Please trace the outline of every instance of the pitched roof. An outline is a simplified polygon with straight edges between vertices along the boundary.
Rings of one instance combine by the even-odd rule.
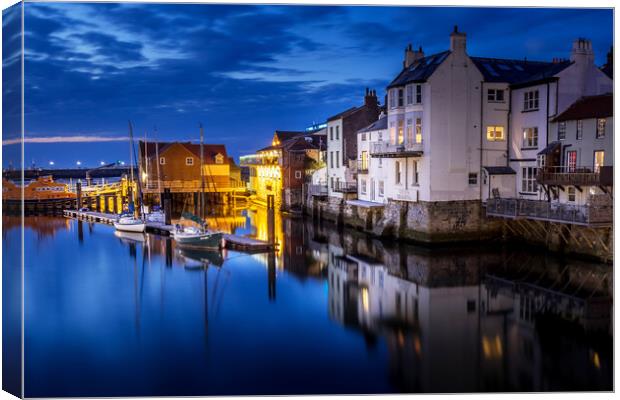
[[[549,143],[544,149],[537,153],[539,155],[545,155],[550,154],[556,151],[560,151],[561,149],[561,142],[557,141],[552,141],[554,142]]]
[[[418,83],[425,82],[433,73],[436,69],[446,58],[450,53],[450,51],[443,51],[445,52],[438,53],[419,59],[407,68],[404,68],[394,80],[388,85],[388,89],[397,86],[402,86],[409,83]]]
[[[475,57],[470,57],[484,77],[485,81],[490,82],[505,82],[511,84],[523,84],[537,81],[552,77],[573,63],[569,61],[548,62],[521,60]]]
[[[606,94],[593,96],[586,96],[579,99],[553,120],[553,122],[558,122],[570,120],[575,120],[593,118],[603,118],[613,116],[613,96],[610,92]]]
[[[387,129],[387,116],[384,116],[378,120],[374,122],[368,126],[357,131],[359,133],[374,131],[380,130]]]
[[[280,142],[283,142],[293,138],[297,136],[301,136],[307,134],[306,132],[300,131],[286,131],[276,130],[275,133],[277,136]]]
[[[160,155],[164,153],[169,148],[177,144],[182,146],[192,153],[198,158],[200,157],[200,144],[196,144],[189,142],[148,142],[146,148],[149,158],[155,157],[157,148]],[[203,144],[203,156],[205,163],[215,163],[215,156],[221,153],[225,160],[228,160],[228,158],[225,145],[221,144]],[[142,157],[144,156],[145,142],[140,139],[139,144],[140,153]]]
[[[332,116],[327,119],[327,121],[330,121],[346,117],[347,116],[352,114],[359,109],[361,109],[361,107],[351,107],[351,108]]]

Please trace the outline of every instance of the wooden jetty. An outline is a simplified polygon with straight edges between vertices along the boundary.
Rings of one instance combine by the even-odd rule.
[[[225,247],[229,249],[250,252],[266,252],[275,250],[278,244],[242,236],[231,234],[225,234]],[[63,215],[68,218],[72,218],[85,221],[111,225],[118,220],[118,216],[114,214],[89,211],[68,210],[64,210]],[[160,235],[169,236],[175,228],[171,225],[168,225],[156,222],[146,222],[146,232]]]
[[[271,243],[243,236],[236,235],[230,234],[224,234],[225,243],[225,247],[229,249],[246,251],[247,252],[263,252],[272,251],[276,249],[277,245],[276,243]]]

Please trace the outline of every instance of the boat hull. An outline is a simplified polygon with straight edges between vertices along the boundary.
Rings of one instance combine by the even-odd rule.
[[[131,232],[140,233],[145,232],[145,227],[147,226],[143,223],[128,224],[124,224],[116,222],[114,222],[114,226],[117,230],[125,232]]]
[[[222,233],[217,232],[204,235],[191,235],[175,234],[174,239],[181,248],[200,249],[211,249],[215,250],[222,247],[222,243],[223,235]]]

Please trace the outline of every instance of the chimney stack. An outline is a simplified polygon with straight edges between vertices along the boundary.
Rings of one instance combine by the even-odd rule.
[[[578,64],[582,64],[586,65],[594,63],[594,54],[592,48],[592,44],[590,40],[583,38],[577,38],[573,43],[570,60]]]
[[[466,52],[466,33],[458,31],[458,26],[455,25],[453,31],[450,35],[450,48],[451,52],[465,54]]]
[[[413,64],[420,59],[424,57],[424,55],[421,45],[418,50],[413,50],[412,45],[413,44],[409,44],[405,50],[405,55],[403,63],[403,67],[406,68],[410,67]]]
[[[369,90],[369,88],[366,88],[366,92],[364,100],[364,104],[372,108],[373,107],[378,107],[378,100],[376,96],[376,91],[374,90]]]

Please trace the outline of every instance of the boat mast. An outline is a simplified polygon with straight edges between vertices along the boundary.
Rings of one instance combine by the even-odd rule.
[[[203,154],[204,140],[204,131],[202,123],[200,123],[200,165],[201,187],[201,191],[200,208],[201,218],[205,218],[204,195],[204,185],[205,187],[204,179],[203,166],[204,158]]]
[[[157,132],[157,128],[155,126],[154,130],[155,142],[156,160],[157,172],[158,192],[160,197],[159,199],[160,203],[160,207],[162,206],[161,201],[161,184],[160,171],[159,150],[158,152],[159,145]]]
[[[130,152],[129,153],[130,157],[129,161],[130,169],[130,179],[128,187],[129,187],[131,196],[130,197],[128,206],[129,208],[129,212],[135,205],[135,195],[133,192],[134,173],[133,162],[132,140],[133,136],[131,123],[132,122],[128,121],[129,131],[129,148]],[[132,207],[129,207],[130,203],[134,203]]]
[[[137,181],[138,196],[140,203],[140,213],[142,217],[144,217],[143,202],[142,195],[141,182],[139,178]],[[132,154],[133,154],[133,158],[137,160],[137,157],[135,153],[135,147],[133,141],[133,131],[131,123],[129,120],[130,139]],[[132,178],[133,176],[133,168],[132,170]]]

